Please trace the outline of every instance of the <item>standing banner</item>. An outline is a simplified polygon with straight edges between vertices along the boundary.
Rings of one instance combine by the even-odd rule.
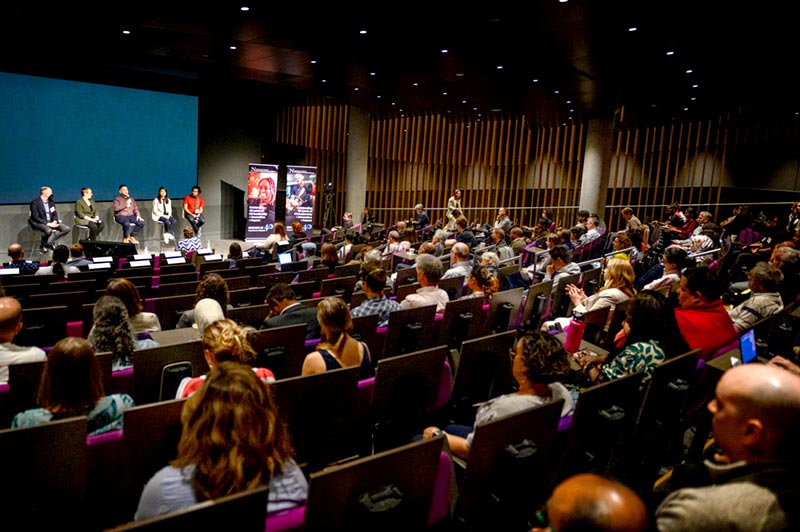
[[[264,241],[273,231],[275,220],[275,207],[279,165],[275,164],[262,164],[250,163],[248,175],[247,218],[245,241]]]
[[[316,179],[317,167],[311,166],[287,166],[286,203],[286,225],[288,231],[294,221],[298,221],[302,224],[303,230],[309,234],[314,225],[314,209],[316,197]]]

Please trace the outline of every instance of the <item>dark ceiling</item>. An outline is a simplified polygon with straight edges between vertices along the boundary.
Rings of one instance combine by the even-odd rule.
[[[474,112],[520,111],[541,119],[574,117],[611,116],[624,107],[626,113],[703,116],[729,110],[762,108],[793,114],[800,109],[793,84],[798,56],[791,3],[738,6],[730,2],[694,0],[537,0],[512,2],[498,1],[470,5],[450,2],[336,3],[283,2],[284,6],[223,2],[192,3],[116,1],[97,6],[82,2],[64,2],[52,8],[33,3],[5,5],[0,12],[0,69],[70,78],[104,77],[120,79],[154,77],[191,87],[235,77],[341,99],[370,110],[375,106],[463,108]]]

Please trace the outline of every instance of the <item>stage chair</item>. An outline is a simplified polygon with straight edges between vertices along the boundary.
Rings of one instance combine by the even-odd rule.
[[[460,486],[455,515],[459,522],[465,523],[473,530],[518,530],[527,529],[528,517],[545,502],[551,491],[557,464],[558,446],[557,431],[564,399],[535,407],[479,425],[475,429],[468,459],[464,461],[455,458],[457,468],[463,468],[463,480]]]

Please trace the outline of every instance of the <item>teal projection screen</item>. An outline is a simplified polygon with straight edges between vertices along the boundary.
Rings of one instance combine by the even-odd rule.
[[[53,187],[55,200],[61,203],[79,199],[81,187],[91,186],[96,201],[110,200],[117,195],[119,184],[127,184],[133,198],[154,198],[160,186],[166,186],[172,197],[184,197],[197,180],[198,98],[194,96],[5,73],[0,74],[0,204],[28,203],[38,196],[40,186],[47,185]]]

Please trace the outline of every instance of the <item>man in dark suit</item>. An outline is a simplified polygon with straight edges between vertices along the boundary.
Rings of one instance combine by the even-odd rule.
[[[317,308],[304,307],[297,301],[295,293],[289,284],[279,283],[270,288],[266,298],[270,311],[261,328],[265,329],[279,327],[301,323],[306,323],[306,339],[316,339],[321,337],[321,332],[317,317]]]
[[[28,221],[31,228],[35,229],[42,232],[41,248],[44,252],[47,249],[53,250],[55,247],[55,242],[70,232],[71,227],[62,223],[59,219],[56,211],[56,207],[52,197],[53,193],[51,188],[47,186],[40,187],[40,196],[30,203],[30,216]]]

